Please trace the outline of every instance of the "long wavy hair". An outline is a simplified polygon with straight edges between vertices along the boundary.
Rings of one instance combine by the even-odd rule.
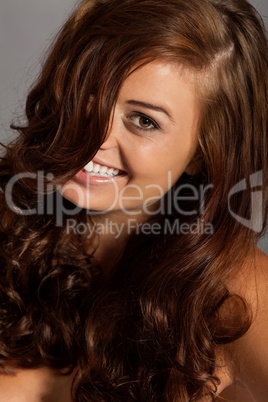
[[[227,283],[241,266],[251,246],[255,244],[267,225],[267,180],[268,48],[263,23],[254,8],[245,0],[85,0],[74,11],[57,36],[46,59],[39,77],[28,95],[26,106],[27,123],[12,126],[20,135],[6,147],[0,163],[1,202],[0,251],[0,366],[4,372],[12,369],[47,366],[59,369],[63,373],[77,371],[72,389],[74,400],[95,402],[128,401],[191,401],[207,394],[213,399],[220,381],[216,374],[217,364],[216,355],[221,346],[237,339],[248,330],[251,320],[250,308],[241,297],[229,293]],[[121,85],[134,68],[156,59],[175,61],[194,79],[200,114],[199,142],[194,161],[195,175],[183,174],[171,191],[180,185],[209,186],[201,206],[194,200],[183,205],[183,209],[195,210],[195,215],[179,214],[174,208],[153,218],[163,227],[167,219],[171,225],[177,222],[195,224],[198,229],[187,234],[163,233],[158,236],[137,234],[130,236],[122,257],[103,285],[101,267],[94,265],[92,248],[85,236],[67,232],[67,212],[59,224],[53,201],[58,194],[59,187],[71,178],[93,158],[108,134],[109,124]],[[252,190],[249,185],[255,177],[259,192],[258,216],[251,220]],[[37,171],[44,181],[42,208],[47,213],[31,213],[40,203],[40,190],[36,178]],[[92,222],[89,212],[82,209],[71,216],[79,223]],[[235,319],[224,314],[224,307],[230,302]],[[65,212],[75,207],[62,198],[61,204]],[[202,232],[201,225],[212,224],[213,233]],[[235,215],[245,218],[244,224],[230,215],[230,207]],[[228,205],[228,196],[239,182],[241,186],[233,194]],[[19,178],[10,186],[12,177]]]

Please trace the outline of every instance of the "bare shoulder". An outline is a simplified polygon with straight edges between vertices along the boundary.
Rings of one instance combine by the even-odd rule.
[[[237,275],[234,281],[230,283],[229,290],[243,297],[252,309],[252,324],[246,334],[233,343],[228,345],[227,350],[233,365],[233,381],[237,386],[238,393],[240,392],[245,394],[245,398],[240,399],[232,398],[228,398],[228,389],[222,394],[227,400],[234,401],[242,401],[268,402],[268,256],[257,248],[249,256],[246,263]],[[230,386],[232,394],[232,387],[235,389],[234,385]]]
[[[11,368],[7,370],[0,372],[0,402],[14,401],[19,402],[42,402],[46,401],[53,402],[72,402],[71,393],[71,385],[76,371],[69,375],[61,375],[58,370],[45,367],[39,367],[41,368],[23,369],[17,369]]]

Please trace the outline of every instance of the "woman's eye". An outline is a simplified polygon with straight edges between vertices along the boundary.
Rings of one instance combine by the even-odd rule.
[[[138,117],[137,119],[136,117],[137,123],[138,125],[143,128],[147,128],[147,129],[152,127],[153,126],[154,128],[152,121],[150,119],[143,117]]]
[[[141,130],[151,131],[152,130],[160,129],[159,125],[154,121],[150,118],[148,116],[139,114],[136,114],[128,117],[131,121],[133,125],[137,128]]]

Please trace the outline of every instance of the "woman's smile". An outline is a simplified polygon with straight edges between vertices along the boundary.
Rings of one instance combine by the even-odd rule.
[[[92,175],[101,176],[103,177],[116,176],[121,174],[124,173],[117,168],[110,165],[109,164],[99,160],[94,159],[88,163],[85,167],[84,170]]]
[[[75,175],[74,180],[81,184],[86,186],[95,185],[105,185],[113,183],[118,180],[127,175],[127,173],[123,171],[113,167],[107,163],[101,161],[94,158],[93,160],[89,162],[86,166]]]

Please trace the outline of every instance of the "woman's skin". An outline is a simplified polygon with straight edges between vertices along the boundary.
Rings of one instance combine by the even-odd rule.
[[[13,370],[17,375],[12,374],[1,376],[0,381],[0,402],[72,402],[70,390],[74,375],[62,376],[55,370],[50,369],[46,367],[35,369],[19,369]]]
[[[193,78],[175,64],[162,61],[154,61],[134,71],[123,84],[115,109],[114,118],[107,138],[93,160],[126,172],[114,182],[112,178],[97,184],[96,175],[85,172],[81,172],[62,187],[62,195],[78,206],[100,212],[112,206],[112,211],[96,215],[93,219],[95,223],[111,222],[118,225],[126,224],[129,219],[134,219],[137,223],[146,221],[154,211],[158,211],[160,198],[172,186],[184,171],[191,172],[193,168],[192,162],[197,146],[199,112]],[[257,402],[267,402],[268,398],[268,304],[267,300],[268,282],[268,257],[253,247],[243,266],[227,285],[230,291],[237,293],[246,299],[253,311],[253,323],[249,331],[237,341],[219,349],[216,361],[224,366],[216,372],[222,382],[217,394],[226,395],[226,399],[232,402],[251,402],[251,393]],[[42,402],[70,402],[70,389],[73,376],[59,377],[56,372],[47,368],[32,370],[19,370],[17,375],[2,376],[0,384],[0,402]],[[105,276],[120,256],[129,234],[127,225],[118,237],[111,233],[100,235],[100,244],[95,257],[102,267]],[[234,384],[244,384],[235,391]],[[207,402],[209,398],[203,398],[201,402]],[[150,105],[156,106],[158,110],[152,109]],[[242,388],[243,394],[239,393]]]
[[[229,361],[233,361],[232,365],[231,374],[232,383],[238,382],[238,392],[243,392],[245,395],[245,385],[249,392],[248,399],[251,394],[253,401],[259,402],[266,402],[268,398],[268,301],[267,297],[268,293],[268,256],[256,247],[249,255],[244,265],[236,274],[236,275],[227,285],[230,291],[238,294],[244,298],[248,303],[252,310],[252,325],[246,334],[226,347],[226,356],[228,356]],[[233,387],[226,391],[227,395],[233,389]],[[232,400],[236,402],[237,398]]]
[[[153,205],[176,181],[186,169],[192,158],[197,145],[198,110],[193,83],[177,64],[173,64],[163,61],[154,61],[139,68],[128,77],[121,88],[108,138],[102,145],[93,160],[126,172],[124,176],[119,177],[117,181],[113,179],[107,182],[91,185],[92,173],[87,175],[88,182],[80,183],[84,175],[80,172],[62,188],[62,192],[65,198],[84,208],[100,211],[110,208],[114,211],[120,211],[121,216],[131,217],[136,215],[137,219],[142,220],[147,216],[147,208],[142,205]],[[161,108],[164,110],[153,110],[151,107]]]

